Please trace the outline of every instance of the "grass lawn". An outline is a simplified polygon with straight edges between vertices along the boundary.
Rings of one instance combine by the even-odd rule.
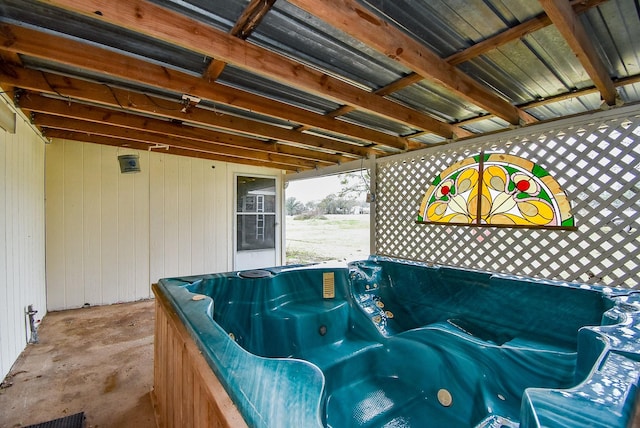
[[[319,262],[336,260],[341,261],[348,261],[368,258],[369,252],[369,214],[359,215],[324,215],[325,219],[316,218],[305,220],[296,220],[291,216],[286,216],[286,254],[287,264]]]

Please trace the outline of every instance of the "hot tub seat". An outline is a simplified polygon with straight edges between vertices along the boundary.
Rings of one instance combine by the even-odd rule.
[[[323,369],[326,380],[326,404],[325,417],[329,426],[341,426],[336,421],[350,421],[347,426],[384,426],[412,421],[418,427],[421,416],[427,414],[435,426],[470,427],[488,421],[500,420],[503,426],[517,426],[522,396],[526,388],[533,386],[545,388],[566,388],[575,384],[576,353],[564,350],[551,350],[527,341],[516,345],[507,343],[498,345],[471,335],[450,322],[441,322],[401,333],[369,347],[365,351]],[[452,398],[452,403],[446,407],[438,401],[438,395],[444,389]]]
[[[261,319],[264,331],[269,333],[269,339],[265,341],[264,355],[283,356],[301,356],[303,352],[314,353],[313,349],[333,344],[344,339],[348,329],[349,309],[348,303],[343,300],[293,301],[279,305],[276,309],[255,315]]]
[[[372,258],[368,260],[350,263],[351,290],[355,300],[383,336],[388,337],[416,328],[448,320],[460,320],[462,329],[474,330],[479,336],[490,335],[496,343],[505,342],[513,338],[534,338],[549,345],[575,350],[577,345],[577,330],[586,325],[600,325],[603,321],[603,315],[615,304],[594,287],[578,287],[556,281],[528,278],[441,266],[429,266],[417,263],[399,263],[383,258]]]
[[[324,370],[326,381],[326,399],[324,419],[327,426],[336,427],[342,426],[365,427],[396,426],[419,426],[424,423],[425,415],[429,415],[429,421],[435,426],[450,426],[457,415],[438,404],[434,395],[430,395],[429,387],[433,382],[432,378],[440,361],[425,365],[422,357],[416,359],[416,348],[408,343],[373,344],[367,349]],[[401,359],[395,355],[403,355]]]
[[[458,327],[459,319],[433,324],[401,333],[389,339],[391,343],[402,341],[410,342],[416,347],[415,358],[421,358],[426,355],[438,355],[433,359],[443,362],[437,374],[433,374],[431,389],[432,395],[440,388],[454,388],[457,392],[453,397],[474,405],[456,409],[461,414],[467,413],[465,419],[468,426],[474,426],[484,419],[494,415],[514,421],[518,421],[522,396],[527,387],[565,389],[577,384],[576,373],[577,352],[528,339],[516,338],[499,343],[474,335]]]

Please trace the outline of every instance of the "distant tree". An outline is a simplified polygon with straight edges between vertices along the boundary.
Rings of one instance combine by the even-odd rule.
[[[297,200],[295,197],[290,197],[286,199],[285,207],[287,216],[288,215],[298,215],[304,212],[305,210],[305,206],[302,202]]]
[[[350,213],[352,208],[356,205],[356,201],[352,198],[348,199],[348,198],[339,197],[334,194],[330,194],[318,203],[318,210],[320,214],[346,214]]]
[[[364,169],[362,170],[339,175],[340,183],[342,187],[338,195],[338,197],[350,199],[359,199],[364,197],[369,192],[370,186],[370,176],[369,169]]]
[[[310,201],[305,204],[305,212],[314,213],[319,213],[318,204],[318,203],[314,201]]]

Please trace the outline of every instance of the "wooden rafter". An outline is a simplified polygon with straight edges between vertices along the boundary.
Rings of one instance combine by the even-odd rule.
[[[615,104],[617,94],[612,80],[604,63],[596,51],[583,25],[566,0],[540,0],[541,5],[557,29],[566,41],[579,60],[596,87],[600,91],[602,99],[609,105]]]
[[[127,111],[151,115],[214,128],[222,132],[242,133],[248,136],[254,136],[319,149],[326,152],[339,152],[358,157],[365,157],[378,151],[368,148],[307,134],[301,134],[293,130],[228,115],[221,115],[196,107],[186,112],[181,111],[182,106],[176,101],[164,99],[82,80],[16,67],[0,69],[0,83],[18,86],[25,89],[41,92],[75,100],[98,104]]]
[[[244,40],[248,38],[249,36],[262,20],[267,13],[272,7],[276,0],[251,0],[230,32],[231,34]]]
[[[43,131],[47,137],[52,138],[72,140],[111,146],[132,148],[138,150],[150,150],[155,146],[146,142],[131,140],[124,140],[108,136],[104,136],[79,132],[45,128]],[[206,159],[216,161],[227,162],[274,168],[292,171],[291,166],[278,164],[273,162],[265,162],[252,159],[247,159],[204,152],[173,147],[158,149],[163,153],[165,153],[188,157]]]
[[[251,0],[230,32],[230,34],[244,40],[248,38],[253,31],[272,7],[276,0]],[[210,81],[215,80],[220,76],[226,65],[225,61],[221,61],[213,58],[203,76]]]
[[[229,157],[268,162],[284,166],[289,170],[312,169],[318,166],[316,162],[295,157],[246,148],[241,149],[224,145],[165,135],[158,133],[122,127],[105,123],[99,123],[67,117],[62,117],[39,113],[32,116],[36,125],[45,129],[54,129],[122,139],[160,145],[221,155]]]
[[[450,65],[457,65],[477,57],[515,40],[521,39],[527,35],[553,24],[551,20],[545,12],[539,15],[486,39],[450,56],[445,59]],[[570,4],[576,14],[582,13],[589,9],[599,5],[609,0],[572,0]]]
[[[245,0],[245,10],[229,33],[220,32],[206,23],[176,10],[168,10],[150,0],[29,0],[55,6],[119,26],[143,36],[176,45],[209,58],[216,58],[204,76],[197,76],[124,51],[116,51],[29,25],[12,24],[0,18],[0,85],[4,91],[15,93],[23,110],[33,116],[48,135],[88,136],[105,144],[122,145],[118,140],[146,147],[140,138],[164,138],[172,143],[172,153],[218,156],[218,160],[276,167],[292,171],[327,166],[375,154],[379,156],[424,147],[416,136],[434,134],[450,139],[475,135],[463,127],[495,115],[522,123],[532,119],[525,111],[540,105],[597,92],[609,103],[615,102],[615,87],[637,81],[637,76],[614,81],[590,59],[584,67],[596,86],[515,106],[500,97],[490,98],[495,93],[478,83],[481,93],[468,84],[471,79],[455,67],[554,23],[572,31],[579,14],[608,0],[544,0],[554,8],[561,8],[559,19],[543,13],[436,62],[420,43],[399,32],[360,35],[369,25],[396,29],[391,24],[362,6],[358,0],[333,0],[329,2],[291,0],[291,4],[308,3],[310,14],[324,20],[324,13],[340,14],[327,22],[340,30],[344,20],[358,23],[351,36],[418,71],[371,91],[355,87],[339,76],[298,62],[293,56],[280,55],[244,40],[272,7],[276,0]],[[428,78],[473,103],[480,99],[490,114],[453,123],[437,120],[388,96]],[[292,86],[340,105],[336,110],[323,113],[222,84],[215,81],[226,61],[248,72]],[[415,131],[403,137],[352,123],[343,116],[356,109],[411,127]],[[596,53],[578,30],[565,37],[582,61]],[[182,94],[190,94],[203,100],[180,113]],[[51,64],[51,72],[35,71],[43,64]],[[343,13],[342,7],[352,8],[357,12],[350,17]],[[239,116],[225,112],[238,109],[248,112]],[[90,133],[91,125],[102,134]],[[328,3],[335,10],[325,13]],[[131,82],[135,90],[125,90]],[[77,70],[79,79],[71,77]],[[229,111],[221,105],[233,106]]]
[[[127,0],[47,0],[48,4],[122,27],[133,29],[138,32],[229,63],[257,74],[335,101],[340,104],[353,105],[360,109],[419,129],[423,129],[446,138],[453,138],[456,129],[451,125],[408,107],[356,87],[339,79],[295,61],[290,58],[267,50],[220,31],[188,17],[142,0],[131,2]]]
[[[218,146],[226,146],[239,152],[246,149],[293,157],[316,162],[318,167],[349,161],[351,158],[271,142],[194,127],[184,124],[146,117],[96,106],[73,103],[32,93],[25,93],[19,99],[19,103],[22,109],[34,112],[47,114],[53,116],[71,118],[99,124],[105,123],[136,131],[150,132],[206,144],[200,149],[215,152]]]
[[[222,104],[238,107],[292,122],[294,127],[300,122],[310,129],[317,128],[359,139],[368,144],[372,143],[403,150],[409,147],[406,139],[334,119],[297,107],[213,82],[209,82],[194,76],[111,51],[38,31],[6,24],[0,27],[0,46],[14,52],[48,60],[155,87],[172,90],[180,94],[185,93]],[[80,50],[84,55],[76,55]]]
[[[4,67],[8,67],[9,65],[18,66],[22,66],[22,62],[17,53],[12,52],[0,50],[0,69]],[[9,94],[13,94],[15,90],[14,85],[0,85],[0,90],[1,90]]]
[[[314,0],[290,0],[290,2],[370,46],[401,63],[423,77],[445,87],[459,96],[513,124],[518,124],[522,121],[528,123],[534,122],[535,118],[520,110],[442,59],[436,54],[392,25],[367,10],[354,0],[338,0],[330,2],[318,2]]]
[[[513,41],[524,37],[529,34],[553,24],[545,12],[537,16],[508,29],[447,57],[445,61],[451,65],[456,66],[470,60],[482,55]],[[391,94],[414,84],[425,79],[417,73],[413,72],[375,91],[376,94],[382,96]],[[582,13],[609,0],[572,0],[571,4],[575,13]]]
[[[595,86],[584,88],[577,90],[559,94],[548,98],[537,100],[520,105],[520,108],[527,109],[539,107],[588,95],[599,92]],[[640,83],[640,74],[626,78],[617,80],[613,83],[616,88],[634,84]],[[460,126],[468,125],[481,120],[485,120],[487,117],[479,117],[466,120],[459,122]]]
[[[590,87],[584,88],[544,99],[533,101],[522,106],[524,108],[533,108],[565,100],[588,95],[593,93],[597,93],[600,91],[594,86]],[[613,83],[616,88],[640,83],[640,74],[617,80]]]

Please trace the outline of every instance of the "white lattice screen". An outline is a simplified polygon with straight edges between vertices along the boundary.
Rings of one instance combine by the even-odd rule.
[[[468,144],[458,143],[395,157],[381,159],[377,162],[376,217],[376,245],[378,254],[401,258],[532,276],[640,289],[640,154],[640,107],[628,107],[592,115],[579,121],[575,119],[513,131],[505,136],[496,136],[494,140],[474,141]],[[578,227],[577,231],[566,231],[535,229],[485,228],[416,224],[415,219],[424,193],[435,176],[454,162],[478,153],[481,149],[487,152],[503,152],[523,157],[537,163],[554,176],[568,195]]]

